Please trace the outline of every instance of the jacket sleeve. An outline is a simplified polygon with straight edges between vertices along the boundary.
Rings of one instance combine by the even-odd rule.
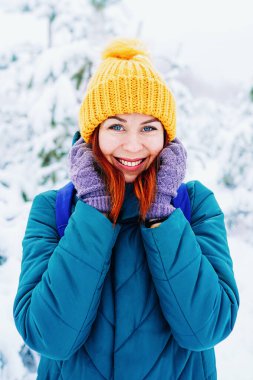
[[[23,241],[23,257],[18,289],[14,304],[14,318],[17,329],[28,346],[43,355],[55,360],[64,360],[69,358],[87,339],[96,316],[104,280],[110,265],[112,249],[120,229],[120,225],[114,226],[101,212],[78,199],[75,209],[70,218],[63,237],[59,240],[55,223],[55,200],[44,194],[53,192],[46,192],[35,197],[31,209]]]
[[[223,214],[212,192],[198,181],[191,181],[188,186],[192,210],[192,219],[190,224],[185,217],[181,209],[177,209],[157,228],[149,228],[141,227],[141,231],[149,267],[158,296],[163,314],[170,326],[174,337],[180,346],[189,350],[198,351],[209,349],[227,337],[234,327],[239,305],[239,297],[233,271],[233,266],[228,246]]]

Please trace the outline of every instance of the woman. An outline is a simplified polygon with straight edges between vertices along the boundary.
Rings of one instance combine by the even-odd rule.
[[[102,62],[90,81],[80,111],[80,134],[75,136],[69,155],[70,176],[76,192],[71,216],[62,238],[58,235],[55,217],[55,204],[57,191],[47,191],[34,198],[23,242],[22,270],[14,306],[14,317],[17,328],[27,345],[42,355],[37,379],[55,379],[174,380],[212,380],[217,378],[215,361],[214,346],[228,336],[234,327],[239,304],[239,298],[226,236],[223,214],[212,192],[198,181],[187,182],[186,186],[191,206],[191,218],[189,222],[180,208],[174,207],[173,201],[185,176],[186,164],[186,150],[176,137],[175,104],[171,92],[152,64],[139,40],[123,39],[113,41],[104,51]]]

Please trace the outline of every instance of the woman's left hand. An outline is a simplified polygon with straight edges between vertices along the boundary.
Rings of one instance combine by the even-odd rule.
[[[183,180],[185,176],[186,168],[186,164],[187,154],[186,150],[181,142],[178,138],[176,138],[168,144],[161,152],[158,157],[158,160],[160,160],[160,166],[157,175],[157,190],[154,201],[151,206],[147,214],[146,218],[147,220],[155,218],[162,218],[170,215],[175,209],[171,204],[171,199],[177,195],[177,191]]]

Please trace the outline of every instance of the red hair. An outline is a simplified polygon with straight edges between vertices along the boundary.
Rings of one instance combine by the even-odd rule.
[[[101,174],[104,178],[108,191],[111,196],[112,207],[108,218],[115,224],[116,224],[124,199],[125,191],[125,181],[124,174],[106,159],[99,146],[99,141],[98,137],[99,129],[99,125],[94,131],[91,137],[92,150],[97,163],[101,169]],[[156,188],[156,175],[159,167],[158,157],[156,157],[149,167],[138,175],[134,182],[134,192],[140,204],[139,213],[139,219],[144,221],[147,213],[155,196]],[[168,142],[168,135],[164,129],[164,147]]]

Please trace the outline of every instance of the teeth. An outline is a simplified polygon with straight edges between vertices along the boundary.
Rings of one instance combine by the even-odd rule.
[[[121,163],[126,166],[130,166],[131,167],[139,165],[142,161],[143,160],[141,160],[134,162],[130,162],[123,160],[119,159],[120,163]]]

